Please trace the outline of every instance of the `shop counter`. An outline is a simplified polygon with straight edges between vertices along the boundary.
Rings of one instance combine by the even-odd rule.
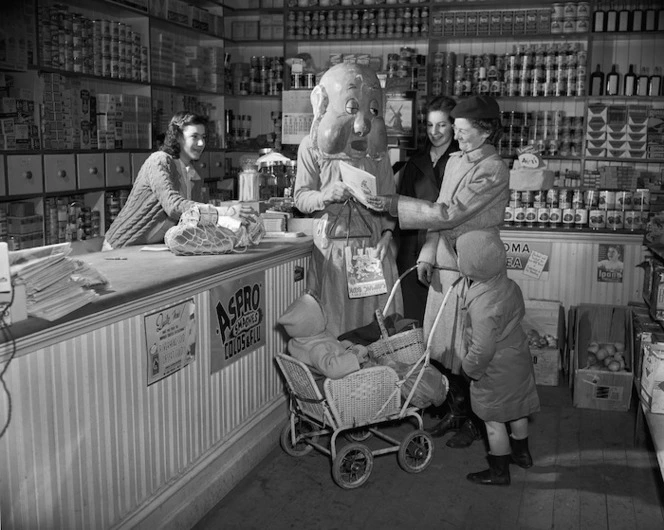
[[[168,252],[151,252],[135,247],[78,256],[107,277],[111,286],[97,300],[53,323],[33,318],[12,325],[0,346],[3,361],[11,360],[3,377],[11,400],[0,386],[0,430],[11,410],[9,426],[0,440],[0,518],[2,528],[190,528],[278,444],[279,432],[287,417],[286,395],[273,355],[285,348],[286,340],[275,320],[303,290],[312,246],[311,237],[292,239],[269,239],[243,253],[209,256],[175,256]]]

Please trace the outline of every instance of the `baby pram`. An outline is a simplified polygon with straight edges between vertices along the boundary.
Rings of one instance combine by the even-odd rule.
[[[410,473],[419,473],[428,467],[433,458],[434,446],[432,438],[423,429],[423,421],[419,409],[410,403],[430,359],[430,341],[423,348],[422,329],[406,331],[392,337],[385,337],[369,346],[370,355],[394,355],[398,361],[412,365],[402,380],[391,366],[374,366],[365,368],[339,379],[324,379],[322,395],[309,366],[290,356],[278,352],[275,358],[285,378],[290,398],[290,415],[281,432],[280,443],[285,452],[292,456],[303,456],[315,449],[331,458],[332,475],[336,484],[345,489],[357,488],[367,481],[373,468],[374,457],[396,452],[400,467]],[[412,418],[417,427],[400,440],[380,430],[378,426],[392,425]],[[388,298],[384,311],[390,306],[403,277],[412,271],[414,266],[399,277]],[[371,450],[364,442],[373,435],[387,446]],[[402,397],[401,387],[412,377],[416,378],[406,397]],[[442,310],[450,294],[451,288],[446,294],[434,322],[435,327],[442,314]],[[350,443],[337,448],[337,438],[342,433]],[[329,435],[329,443],[319,443]],[[413,334],[419,335],[419,339],[413,341]]]

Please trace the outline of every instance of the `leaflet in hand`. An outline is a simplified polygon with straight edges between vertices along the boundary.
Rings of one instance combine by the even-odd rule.
[[[354,197],[366,207],[370,207],[366,200],[366,196],[377,194],[376,177],[370,173],[361,169],[355,167],[343,161],[339,161],[339,166],[341,173],[342,181],[347,185]]]

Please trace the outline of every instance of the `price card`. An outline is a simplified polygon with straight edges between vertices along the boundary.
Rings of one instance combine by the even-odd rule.
[[[540,253],[536,251],[532,251],[523,271],[525,275],[538,279],[539,279],[548,259],[547,255]]]

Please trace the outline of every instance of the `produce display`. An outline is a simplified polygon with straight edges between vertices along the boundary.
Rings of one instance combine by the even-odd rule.
[[[529,348],[557,348],[557,338],[550,334],[546,333],[541,333],[534,329],[531,329],[526,332],[529,340]]]
[[[617,372],[626,370],[626,365],[624,356],[625,352],[625,345],[621,342],[609,342],[605,343],[591,342],[587,349],[587,363],[586,368],[597,370],[606,371]]]

